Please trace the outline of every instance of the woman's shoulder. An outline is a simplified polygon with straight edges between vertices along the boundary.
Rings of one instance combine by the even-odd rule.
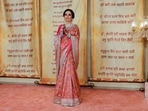
[[[78,27],[78,25],[76,24],[74,24],[72,25]]]
[[[74,29],[75,28],[78,28],[78,25],[77,24],[73,24]]]
[[[64,25],[64,24],[60,24],[59,27],[65,26]]]
[[[60,24],[58,27],[58,29],[60,29],[64,27],[64,24]]]

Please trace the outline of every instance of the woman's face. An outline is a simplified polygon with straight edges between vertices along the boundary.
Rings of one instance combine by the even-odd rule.
[[[70,23],[72,22],[72,15],[70,11],[66,11],[64,17],[65,22]]]

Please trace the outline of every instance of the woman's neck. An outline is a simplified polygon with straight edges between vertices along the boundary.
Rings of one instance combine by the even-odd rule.
[[[67,22],[65,23],[66,27],[67,27],[71,26],[72,22]]]
[[[67,22],[64,24],[68,25],[73,23],[72,22]]]

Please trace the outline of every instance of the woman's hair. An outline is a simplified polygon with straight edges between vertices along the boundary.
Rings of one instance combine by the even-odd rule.
[[[64,17],[66,12],[69,11],[71,12],[73,20],[75,18],[75,14],[73,10],[69,9],[66,9],[63,13],[63,17]]]

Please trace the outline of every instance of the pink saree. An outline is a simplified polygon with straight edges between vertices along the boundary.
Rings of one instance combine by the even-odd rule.
[[[63,24],[61,25],[60,25],[57,32],[57,36],[55,39],[56,60],[56,66],[57,76],[55,92],[54,97],[54,103],[60,104],[66,106],[74,106],[80,104],[81,100],[80,99],[80,86],[76,70],[77,70],[79,59],[79,30],[77,26],[78,25],[72,24],[68,27],[66,29],[68,33],[67,34],[63,34],[63,28],[64,24]]]

